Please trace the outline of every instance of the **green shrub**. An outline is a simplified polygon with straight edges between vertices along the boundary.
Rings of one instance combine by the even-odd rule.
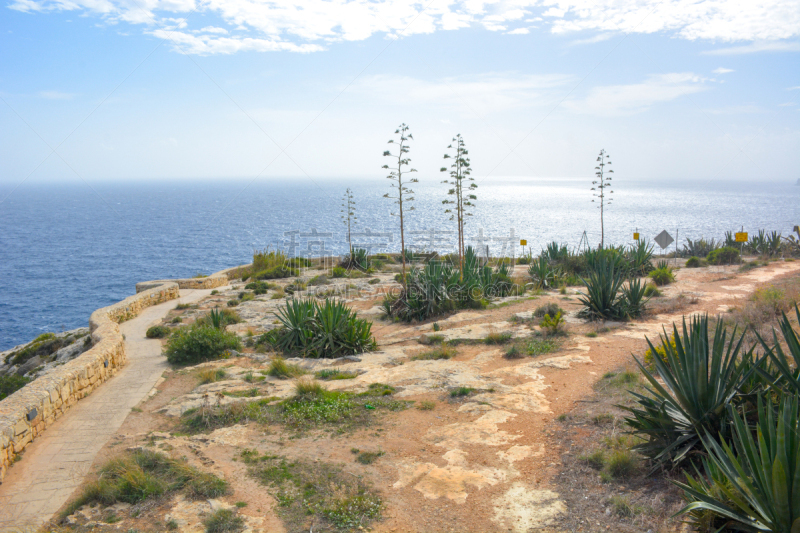
[[[151,339],[156,338],[163,338],[168,336],[171,332],[170,328],[160,325],[156,325],[158,326],[153,326],[149,328],[146,332],[146,337]]]
[[[30,382],[31,380],[28,378],[14,374],[8,375],[0,375],[0,400],[4,399]]]
[[[648,284],[644,290],[644,297],[650,298],[653,297],[658,297],[663,296],[661,292],[655,284]]]
[[[450,397],[454,398],[458,398],[470,395],[475,389],[468,387],[462,387],[464,386],[455,388],[450,391]]]
[[[308,300],[287,300],[285,308],[279,310],[276,315],[282,326],[275,335],[275,346],[285,353],[300,355],[304,357],[321,358],[334,358],[366,352],[375,349],[376,343],[371,332],[372,323],[358,317],[344,302],[328,298],[323,304],[309,298]]]
[[[332,277],[337,278],[341,278],[346,277],[347,273],[346,269],[340,266],[337,266],[332,269]]]
[[[672,269],[668,266],[662,266],[650,272],[650,276],[653,281],[657,286],[661,286],[669,284],[675,281],[674,275]]]
[[[324,369],[319,371],[315,372],[315,378],[322,380],[338,380],[353,379],[357,377],[358,373],[354,371],[344,371],[337,369]]]
[[[492,345],[501,345],[510,342],[514,334],[510,332],[490,332],[484,340],[485,344]]]
[[[200,385],[211,383],[223,380],[227,377],[227,373],[224,369],[214,368],[205,368],[198,371],[198,376]]]
[[[697,268],[701,266],[701,261],[699,257],[695,256],[691,256],[686,262],[685,266],[688,268]]]
[[[513,345],[505,352],[504,357],[508,359],[518,359],[524,357],[523,352],[516,346]]]
[[[532,260],[528,269],[528,273],[536,289],[547,289],[557,284],[560,274],[560,270],[556,268],[552,268],[547,258],[542,256],[537,259]]]
[[[352,250],[352,253],[346,255],[340,266],[346,269],[357,269],[363,271],[365,271],[371,267],[370,262],[365,249],[356,248]]]
[[[600,318],[607,319],[617,319],[622,317],[624,313],[624,302],[620,295],[624,279],[624,274],[619,265],[614,260],[608,260],[603,256],[593,261],[594,265],[587,278],[583,280],[586,287],[586,293],[579,293],[579,299],[584,307],[579,313],[580,317],[594,319]]]
[[[741,261],[739,251],[735,248],[726,246],[712,251],[707,255],[707,260],[710,264],[715,265],[737,264]]]
[[[173,364],[193,364],[218,358],[225,352],[229,350],[241,350],[241,344],[239,339],[235,334],[203,324],[180,328],[173,333],[166,346],[165,354],[169,362]]]
[[[6,363],[10,363],[16,365],[20,365],[37,356],[44,357],[51,355],[67,344],[68,342],[65,337],[58,337],[52,333],[43,333],[22,349],[6,356]]]

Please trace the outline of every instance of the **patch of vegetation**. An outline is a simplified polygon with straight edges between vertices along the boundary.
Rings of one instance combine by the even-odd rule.
[[[23,387],[32,380],[25,377],[14,374],[9,375],[0,375],[0,400],[4,399]]]
[[[280,309],[276,315],[281,324],[281,328],[270,333],[275,347],[285,353],[315,358],[335,358],[363,353],[375,349],[376,343],[371,331],[372,323],[366,320],[358,318],[356,313],[342,301],[330,299],[320,303],[312,299],[286,301],[285,308]]]
[[[701,267],[701,259],[696,256],[692,256],[687,259],[685,266],[688,268],[697,268]]]
[[[211,326],[218,329],[223,329],[228,325],[235,324],[243,321],[236,311],[228,309],[212,309],[209,313],[196,320],[195,325],[206,326]]]
[[[726,246],[712,251],[708,254],[707,259],[708,263],[714,265],[725,265],[738,264],[741,260],[739,251],[735,248]]]
[[[284,358],[278,357],[273,358],[267,371],[267,375],[281,379],[289,379],[299,377],[308,373],[309,372],[298,365],[286,362]]]
[[[504,354],[504,357],[508,359],[518,359],[524,357],[525,355],[522,350],[519,349],[516,345],[512,345],[512,346],[508,348]]]
[[[457,351],[454,347],[444,344],[442,344],[429,351],[418,354],[411,357],[411,360],[434,360],[451,359],[457,355]]]
[[[323,369],[315,373],[315,378],[323,380],[340,380],[353,379],[357,377],[358,373],[354,371],[344,371],[337,369]]]
[[[192,304],[184,303],[180,303],[176,305],[174,309],[177,310],[186,310],[190,309],[194,307]]]
[[[649,274],[654,283],[658,286],[663,286],[671,283],[675,281],[674,273],[671,267],[664,262],[660,262],[659,267],[654,270]]]
[[[559,307],[557,303],[550,303],[537,307],[534,311],[533,316],[538,318],[542,318],[546,315],[554,316],[559,313],[563,312],[563,309]]]
[[[633,449],[634,441],[631,437],[623,435],[619,436],[604,438],[602,446],[579,458],[597,470],[601,470],[601,476],[604,481],[627,478],[634,474],[639,468],[641,461]]]
[[[490,345],[502,345],[510,342],[513,336],[512,332],[490,332],[484,340],[484,343]]]
[[[240,398],[249,398],[259,396],[260,392],[258,388],[252,388],[247,390],[235,391],[227,391],[221,392],[224,396]]]
[[[278,502],[277,511],[288,531],[331,530],[342,532],[360,528],[366,530],[373,521],[380,518],[383,504],[378,495],[359,478],[345,473],[339,468],[330,464],[298,460],[292,461],[282,457],[267,455],[260,455],[254,450],[245,450],[242,454],[242,459],[248,466],[248,473],[262,484],[270,488]]]
[[[387,385],[376,383],[370,385],[367,391],[360,393],[341,391],[328,391],[318,382],[310,380],[299,380],[296,385],[296,395],[291,398],[275,403],[273,397],[249,402],[240,402],[223,405],[219,403],[208,403],[199,408],[189,410],[182,415],[182,426],[191,433],[211,431],[223,427],[250,422],[257,422],[265,424],[281,424],[289,428],[300,431],[328,426],[333,426],[338,434],[372,424],[375,411],[395,411],[405,409],[409,402],[395,400],[391,397],[395,389]]]
[[[193,364],[218,358],[230,350],[241,351],[241,342],[235,334],[211,326],[201,325],[195,325],[177,329],[171,336],[166,346],[165,353],[168,361],[173,364]]]
[[[204,499],[220,497],[228,492],[228,484],[223,480],[211,474],[200,471],[185,462],[151,450],[143,450],[126,453],[108,462],[100,468],[98,479],[85,485],[80,495],[67,506],[62,516],[68,516],[84,505],[97,503],[107,506],[120,502],[134,504],[169,493],[181,491],[189,498]]]
[[[658,297],[662,296],[662,293],[654,283],[653,284],[649,284],[645,287],[644,296],[649,298],[654,297]]]
[[[356,455],[355,461],[362,464],[367,465],[374,463],[377,459],[385,454],[385,452],[381,450],[374,452],[361,451],[356,449],[353,451]]]
[[[245,522],[244,518],[236,514],[236,512],[230,509],[218,509],[210,514],[203,522],[206,527],[206,533],[237,533],[245,530]]]
[[[511,279],[508,266],[505,262],[494,269],[487,265],[483,265],[472,247],[467,247],[463,260],[463,267],[461,271],[448,261],[430,261],[421,268],[412,267],[406,276],[406,282],[399,295],[388,294],[384,299],[382,306],[388,316],[408,322],[418,321],[452,312],[458,309],[485,307],[491,298],[511,295],[518,288]]]
[[[149,327],[146,333],[146,337],[153,339],[158,339],[167,337],[171,332],[170,328],[160,325]]]
[[[433,335],[421,335],[418,339],[418,343],[427,346],[435,344],[441,344],[445,342],[445,335],[440,335],[435,334]]]
[[[541,338],[531,338],[525,345],[525,352],[527,355],[535,357],[558,351],[560,349],[563,342],[561,339],[553,337],[543,337]]]
[[[451,398],[461,398],[469,395],[476,390],[473,388],[467,387],[458,387],[451,390],[449,394]]]
[[[33,341],[19,351],[13,352],[6,356],[5,361],[8,364],[20,365],[37,356],[46,357],[51,355],[69,343],[65,337],[58,337],[52,333],[43,333],[35,338]]]
[[[227,378],[227,374],[225,370],[220,368],[203,368],[198,373],[199,384],[201,385],[215,382],[223,380]]]
[[[435,409],[436,405],[436,403],[432,401],[426,400],[424,400],[418,403],[417,402],[416,408],[419,410],[431,410]]]

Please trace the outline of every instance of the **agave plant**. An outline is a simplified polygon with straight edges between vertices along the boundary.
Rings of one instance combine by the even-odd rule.
[[[622,407],[633,415],[625,420],[634,431],[647,440],[636,448],[645,455],[653,459],[656,468],[669,463],[678,465],[703,446],[700,439],[706,433],[728,439],[730,432],[730,420],[725,409],[735,399],[741,382],[752,370],[752,348],[748,351],[743,350],[744,332],[738,337],[736,327],[729,337],[722,321],[718,321],[713,337],[709,337],[708,316],[694,316],[688,327],[684,318],[682,332],[673,324],[674,345],[664,330],[659,350],[647,339],[651,353],[664,352],[664,357],[653,358],[660,381],[635,356],[634,359],[650,385],[647,389],[649,396],[631,392],[637,399],[638,407]]]
[[[774,256],[779,254],[781,250],[781,246],[782,242],[780,233],[776,231],[772,231],[767,237],[766,246],[767,253],[771,256]]]
[[[624,280],[623,274],[618,266],[618,262],[612,258],[600,257],[594,265],[587,278],[582,280],[586,287],[586,293],[580,293],[579,299],[585,307],[578,313],[581,317],[594,319],[598,318],[609,319],[620,318],[623,313],[620,291]]]
[[[770,347],[757,332],[758,339],[764,350],[765,356],[768,357],[777,373],[776,377],[761,371],[762,376],[768,379],[772,378],[772,384],[774,388],[785,390],[789,394],[800,395],[800,339],[794,330],[786,314],[782,312],[782,317],[779,322],[779,326],[785,344],[794,363],[793,369],[787,355],[778,339],[777,332],[773,329],[774,344]],[[797,319],[800,324],[800,308],[796,304],[795,308]]]
[[[622,287],[622,306],[623,314],[629,318],[635,318],[640,316],[645,312],[647,304],[651,298],[645,296],[647,284],[638,279],[628,280],[628,283]]]
[[[367,253],[367,250],[359,248],[355,248],[347,255],[341,265],[343,268],[356,268],[360,270],[365,271],[369,268],[370,264]]]
[[[653,255],[653,245],[644,239],[630,246],[626,253],[631,272],[636,275],[643,276],[648,274],[653,268],[651,262]]]
[[[559,272],[550,266],[548,259],[543,255],[532,261],[528,269],[528,273],[532,280],[536,289],[546,289],[553,285],[557,282]]]
[[[559,262],[568,257],[570,253],[566,244],[560,244],[554,241],[546,245],[546,248],[542,252],[541,256],[545,257],[552,262]]]
[[[708,514],[717,519],[713,526],[722,525],[718,530],[751,532],[800,533],[800,422],[798,408],[798,395],[783,397],[776,417],[773,407],[759,397],[755,439],[750,428],[735,409],[730,409],[734,436],[732,445],[722,438],[720,443],[707,432],[701,439],[709,455],[703,462],[708,481],[699,473],[696,479],[687,474],[687,484],[675,483],[683,489],[690,503],[678,514],[688,514],[694,522],[706,523]]]
[[[732,247],[736,246],[735,236],[734,236],[733,232],[729,231],[725,232],[724,246],[727,247]]]
[[[751,250],[753,252],[757,254],[764,254],[768,251],[767,248],[767,239],[765,230],[758,230],[758,233],[751,236],[748,242],[748,246]]]
[[[327,299],[324,304],[319,304],[314,300],[289,300],[284,309],[280,309],[276,315],[283,326],[273,338],[277,348],[286,353],[318,358],[333,358],[361,353],[374,349],[376,345],[371,333],[371,323],[357,317],[356,313],[339,300]]]
[[[689,256],[706,257],[710,252],[721,247],[721,243],[719,243],[712,238],[710,241],[706,241],[703,237],[694,241],[688,238],[686,239],[687,243],[683,248],[683,256]]]

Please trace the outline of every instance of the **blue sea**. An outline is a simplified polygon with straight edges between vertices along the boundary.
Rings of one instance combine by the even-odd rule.
[[[135,293],[135,282],[151,279],[189,277],[249,262],[254,249],[279,248],[296,254],[340,253],[347,249],[345,226],[340,218],[342,198],[346,186],[354,191],[358,219],[353,243],[370,246],[371,252],[400,250],[398,222],[391,201],[382,197],[388,189],[388,180],[316,180],[293,178],[284,180],[248,182],[239,180],[45,184],[0,184],[0,320],[0,349],[8,349],[46,331],[58,331],[87,325],[90,312]],[[721,238],[726,230],[779,230],[786,236],[800,221],[800,188],[793,183],[689,182],[643,182],[616,180],[612,203],[605,211],[606,243],[631,244],[634,230],[650,240],[664,229],[684,244],[686,238]],[[489,246],[491,254],[520,255],[519,239],[526,239],[534,253],[553,239],[577,247],[585,238],[592,247],[600,242],[600,215],[586,179],[489,179],[479,183],[477,204],[466,224],[469,243]],[[454,224],[444,213],[445,186],[435,180],[415,186],[415,210],[406,214],[407,247],[450,252],[455,245]]]

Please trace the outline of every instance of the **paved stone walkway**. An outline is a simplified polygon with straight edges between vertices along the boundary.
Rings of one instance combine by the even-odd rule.
[[[0,533],[34,531],[54,515],[88,474],[98,452],[116,432],[132,409],[147,396],[167,366],[166,360],[161,354],[160,340],[146,338],[145,333],[148,327],[165,316],[178,303],[195,302],[209,294],[211,290],[180,290],[181,298],[145,309],[138,317],[124,323],[120,327],[125,336],[128,362],[119,373],[77,404],[46,430],[41,437],[28,446],[21,460],[10,469],[0,488]]]

